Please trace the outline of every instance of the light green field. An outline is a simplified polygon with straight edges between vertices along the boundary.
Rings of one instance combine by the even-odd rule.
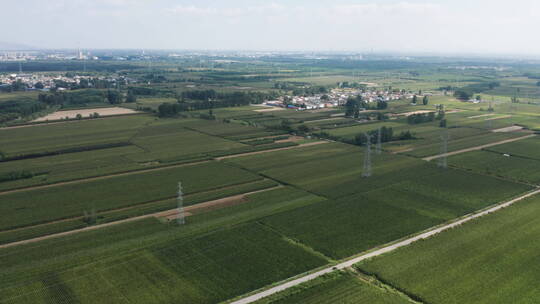
[[[535,303],[540,296],[540,290],[537,286],[540,271],[539,264],[535,262],[540,245],[536,240],[540,230],[540,226],[537,219],[540,214],[540,199],[534,197],[498,212],[466,224],[461,227],[444,232],[427,240],[417,242],[411,245],[357,265],[361,270],[375,275],[389,284],[416,296],[424,302],[441,304],[448,303]]]
[[[380,287],[371,284],[361,279],[355,275],[349,272],[335,272],[279,294],[256,302],[258,304],[294,304],[298,303],[305,304],[328,303],[353,304],[363,303],[378,304],[406,304],[411,302],[403,296]]]

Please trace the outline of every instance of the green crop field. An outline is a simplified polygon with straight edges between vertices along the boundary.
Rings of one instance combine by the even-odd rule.
[[[353,304],[365,303],[376,304],[406,304],[411,302],[403,296],[389,291],[381,287],[375,286],[367,282],[362,280],[350,272],[336,272],[314,280],[271,297],[257,301],[256,304],[295,304],[300,303],[305,304],[328,303]]]
[[[166,225],[150,219],[111,227],[13,248],[0,249],[2,273],[0,273],[0,302],[5,303],[46,303],[53,301],[79,302],[84,303],[106,302],[123,303],[127,301],[138,303],[157,303],[174,300],[180,303],[212,303],[229,298],[326,263],[324,259],[309,253],[261,225],[251,222],[259,218],[314,203],[322,199],[302,191],[289,188],[281,188],[269,192],[250,195],[248,203],[189,217],[186,225],[181,227]],[[51,248],[42,254],[37,248]],[[209,293],[208,286],[213,286]],[[153,290],[150,294],[146,288]]]
[[[8,157],[35,153],[52,152],[63,149],[100,144],[106,144],[124,142],[128,142],[132,136],[136,134],[137,130],[147,123],[151,122],[153,118],[149,116],[141,116],[120,117],[94,120],[77,121],[54,124],[40,125],[10,129],[0,129],[0,145],[1,149]]]
[[[540,141],[538,137],[534,137],[519,141],[490,147],[484,150],[491,151],[502,154],[508,154],[512,156],[516,156],[520,157],[533,159],[540,160]]]
[[[418,176],[380,186],[372,185],[366,190],[361,187],[357,190],[360,194],[346,196],[335,200],[322,202],[266,218],[264,222],[292,238],[297,239],[330,257],[340,259],[422,230],[485,207],[524,192],[531,188],[527,186],[501,181],[494,178],[453,170],[442,172],[433,169],[431,173],[418,171]]]
[[[435,303],[534,303],[540,296],[536,283],[539,279],[540,270],[536,262],[539,245],[536,240],[540,229],[537,219],[540,214],[540,201],[537,196],[503,210],[428,239],[362,263],[358,266],[362,271],[373,274],[393,286],[416,296],[424,302]]]
[[[487,151],[476,151],[449,157],[449,163],[450,165],[470,170],[475,172],[497,176],[504,178],[533,184],[538,184],[540,181],[540,160],[523,158],[519,156],[506,156],[502,153]]]
[[[47,188],[0,195],[3,201],[0,208],[7,219],[0,224],[0,229],[19,227],[72,217],[82,216],[85,211],[89,212],[94,209],[98,212],[115,209],[172,198],[176,195],[178,181],[182,181],[187,194],[201,192],[249,182],[260,179],[260,177],[246,171],[214,162],[204,164],[165,169],[146,173],[139,173],[65,185],[56,186]]]
[[[325,261],[284,240],[278,235],[256,224],[251,224],[192,238],[173,240],[169,242],[118,256],[112,256],[96,262],[61,270],[45,272],[34,279],[24,278],[24,289],[20,288],[20,282],[5,282],[0,290],[0,299],[4,303],[46,303],[50,301],[66,303],[80,302],[85,303],[95,302],[122,303],[160,303],[164,301],[174,301],[180,303],[212,303],[229,298],[323,264]]]
[[[540,185],[540,141],[535,137],[504,144],[499,142],[540,131],[540,68],[535,59],[398,56],[370,52],[360,55],[339,52],[281,53],[202,52],[134,51],[126,50],[92,51],[92,60],[54,60],[35,50],[32,58],[3,61],[0,68],[0,304],[38,303],[227,303],[300,276],[345,263],[349,259],[525,194]],[[444,233],[361,263],[356,269],[344,268],[257,302],[264,303],[533,303],[538,299],[537,249],[539,198],[532,198]],[[43,123],[31,122],[37,117],[63,109],[113,106],[138,110],[138,115],[86,118]],[[497,145],[448,157],[448,168],[437,160],[425,161],[425,157],[486,145]],[[185,224],[175,219],[182,203]],[[43,79],[44,90],[37,87],[35,79]],[[368,146],[365,134],[373,135]]]

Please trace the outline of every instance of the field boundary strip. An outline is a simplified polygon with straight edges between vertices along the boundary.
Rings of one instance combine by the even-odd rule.
[[[419,234],[411,237],[361,255],[343,262],[303,276],[293,279],[286,280],[282,283],[270,288],[237,300],[229,301],[230,304],[247,304],[252,303],[290,288],[312,280],[334,271],[349,268],[358,263],[364,260],[390,252],[402,247],[407,246],[414,242],[431,237],[445,231],[456,227],[475,219],[489,214],[510,206],[515,203],[540,193],[539,187],[520,196],[488,208],[482,211],[465,216],[458,220],[442,226],[438,226]]]
[[[131,175],[147,173],[151,172],[177,168],[202,164],[210,162],[212,160],[205,160],[201,161],[191,162],[156,167],[145,169],[125,171],[111,174],[77,179],[54,183],[27,187],[4,191],[0,191],[0,196],[15,193],[48,188],[53,187],[87,182],[104,179]]]
[[[116,177],[157,171],[188,166],[197,165],[214,161],[218,161],[226,159],[239,157],[260,154],[278,151],[300,148],[328,143],[331,141],[319,141],[315,142],[280,148],[249,152],[217,157],[207,160],[183,163],[171,165],[167,165],[145,169],[138,169],[129,171],[91,177],[77,179],[54,183],[46,184],[14,189],[10,190],[0,191],[0,196],[10,194],[53,187],[81,183],[98,180]]]
[[[116,225],[154,217],[157,218],[164,218],[172,219],[177,212],[177,208],[161,211],[111,222],[87,227],[38,237],[30,239],[13,242],[0,245],[0,249],[1,249],[38,242],[46,240],[70,235],[82,232],[95,230]],[[278,185],[273,187],[268,188],[244,193],[200,203],[184,207],[185,216],[187,217],[193,215],[192,212],[200,210],[216,208],[222,205],[228,206],[231,200],[236,200],[245,199],[246,196],[254,194],[278,189],[283,187],[283,185]]]
[[[516,138],[513,138],[500,141],[482,145],[478,146],[450,152],[444,154],[440,154],[423,158],[422,159],[422,160],[429,161],[443,157],[451,156],[455,155],[472,151],[475,151],[494,146],[517,141],[534,137],[537,135],[535,134],[528,134],[528,135]]]
[[[312,146],[322,144],[329,143],[329,141],[318,141],[309,143],[301,144],[294,146],[266,150],[250,152],[239,154],[229,155],[213,158],[216,160],[220,160],[239,157],[253,155],[262,154],[272,152],[294,149]]]

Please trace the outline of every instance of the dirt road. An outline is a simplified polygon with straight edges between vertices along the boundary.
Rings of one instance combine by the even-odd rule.
[[[266,153],[279,151],[286,150],[295,149],[299,148],[312,146],[322,144],[329,143],[329,141],[316,141],[318,142],[314,142],[287,147],[282,148],[272,149],[260,151],[244,153],[241,154],[229,155],[221,157],[215,158],[216,160],[220,160],[239,157],[251,155],[254,155]]]
[[[204,163],[211,161],[212,160],[206,160],[189,163],[185,163],[174,165],[145,169],[126,172],[115,173],[113,174],[87,178],[79,179],[63,182],[54,183],[50,184],[33,186],[17,189],[12,190],[0,191],[0,196],[3,195],[39,189],[42,189],[59,186],[73,184],[86,182],[116,177],[158,171],[173,168],[196,165]],[[306,147],[321,144],[328,143],[328,141],[319,141],[317,142],[307,143],[294,146],[287,147],[260,151],[237,154],[214,158],[216,160],[220,160],[251,155],[298,148]]]
[[[178,209],[172,209],[170,210],[157,212],[112,222],[83,228],[44,236],[0,245],[0,249],[38,242],[45,240],[66,236],[86,231],[90,231],[125,223],[131,222],[153,217],[159,218],[163,217],[170,220],[175,219],[178,213]],[[233,205],[247,202],[246,197],[252,194],[264,192],[280,188],[282,185],[250,192],[197,204],[185,207],[184,210],[186,218],[200,211],[208,211]]]
[[[529,138],[536,136],[535,134],[530,134],[528,135],[516,138],[509,139],[497,142],[487,144],[479,146],[469,148],[455,151],[443,154],[436,155],[428,157],[423,158],[423,160],[428,161],[429,161],[443,157],[445,157],[459,154],[472,151],[481,150],[481,149],[490,147],[503,144],[521,140]]]
[[[158,167],[146,169],[123,172],[106,175],[72,180],[64,182],[53,183],[51,184],[33,186],[17,189],[4,191],[0,191],[0,196],[3,195],[32,190],[41,189],[59,186],[80,183],[98,180],[110,178],[115,177],[124,176],[142,173],[146,173],[151,172],[180,167],[196,165],[204,163],[209,162],[209,160],[200,161],[189,163],[185,163],[174,165]]]
[[[425,239],[447,230],[458,226],[475,219],[509,206],[519,201],[537,194],[540,193],[540,189],[538,189],[506,202],[492,207],[480,212],[471,214],[459,220],[437,228],[432,229],[423,233],[389,245],[351,259],[331,267],[326,268],[316,272],[288,281],[266,290],[254,294],[236,301],[230,302],[232,304],[245,304],[252,303],[261,299],[314,279],[334,271],[351,267],[355,264],[367,259],[384,254],[422,239]]]

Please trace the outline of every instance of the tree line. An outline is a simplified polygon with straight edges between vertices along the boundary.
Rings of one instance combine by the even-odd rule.
[[[212,90],[202,90],[200,91],[186,91],[181,94],[181,99],[176,103],[163,103],[158,108],[158,115],[161,117],[166,117],[175,116],[182,112],[197,110],[201,110],[226,107],[243,106],[251,104],[259,104],[268,99],[275,98],[274,93],[248,92],[239,92],[223,93]],[[186,98],[191,99],[186,102]]]
[[[382,110],[388,108],[388,102],[381,99],[372,105],[364,100],[362,96],[359,95],[355,97],[349,97],[345,105],[345,116],[350,117],[359,118],[361,110],[369,110],[367,109]]]

